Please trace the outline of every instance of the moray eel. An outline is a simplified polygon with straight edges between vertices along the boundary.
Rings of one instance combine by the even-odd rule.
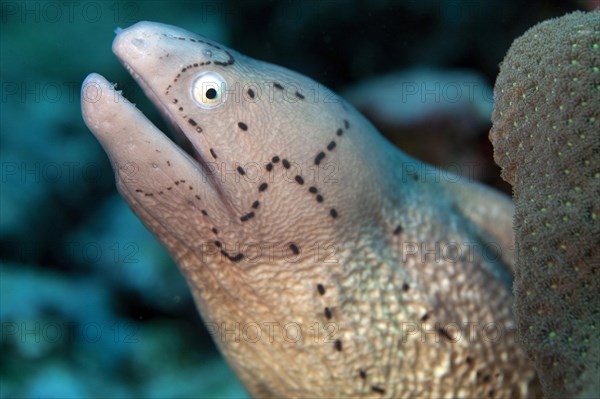
[[[317,82],[281,67],[251,59],[209,39],[166,24],[141,22],[118,32],[113,44],[113,51],[181,137],[177,146],[99,74],[89,74],[82,87],[82,111],[85,122],[107,152],[115,171],[117,188],[135,213],[168,249],[188,281],[200,313],[225,358],[253,397],[399,397],[424,398],[461,397],[528,397],[536,390],[534,371],[515,341],[511,288],[513,251],[512,206],[510,199],[487,188],[410,158],[385,140],[368,121],[343,100]]]

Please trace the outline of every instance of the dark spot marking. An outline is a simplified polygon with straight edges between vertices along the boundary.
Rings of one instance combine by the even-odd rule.
[[[214,150],[211,148],[210,151],[211,154],[214,159],[217,159],[217,156]]]
[[[176,104],[178,101],[178,99],[174,98],[172,101],[173,104]]]
[[[276,82],[274,82],[273,85],[274,88],[281,90],[283,90],[283,86],[280,84]]]
[[[290,250],[292,251],[294,255],[298,255],[299,253],[299,249],[297,245],[293,243],[292,242],[289,246]]]
[[[318,291],[320,295],[324,295],[326,291],[324,286],[323,285],[319,283],[318,285],[317,283],[317,291]]]
[[[315,165],[319,165],[320,163],[324,158],[326,154],[323,152],[321,152],[316,156],[314,161]]]
[[[238,254],[232,257],[230,255],[229,259],[233,262],[237,262],[240,261],[243,257],[244,255],[242,253],[238,253]]]
[[[185,183],[187,181],[185,180],[179,180],[181,183]]]
[[[199,195],[195,195],[195,197],[198,201],[199,200],[201,199]]]
[[[250,212],[240,217],[240,219],[243,223],[244,222],[254,217],[255,215],[255,213],[254,212]]]
[[[145,196],[149,197],[154,195],[152,194],[154,193],[145,193]]]
[[[344,120],[344,125],[345,129],[349,129],[350,126],[348,120]]]
[[[304,180],[300,175],[296,175],[295,177],[295,181],[299,184],[302,185],[304,184]]]
[[[224,66],[228,66],[234,64],[235,60],[233,56],[226,50],[216,47],[220,50],[224,51],[227,55],[229,58],[228,60],[224,62],[220,61],[214,61],[214,64],[217,65]],[[207,63],[208,64],[210,61],[207,62]],[[208,44],[210,43],[205,43]]]
[[[257,209],[258,208],[260,204],[258,200],[254,201],[251,207],[254,209]]]
[[[429,317],[429,315],[430,314],[426,313],[421,317],[421,321],[427,321]]]
[[[206,210],[201,210],[201,212],[204,216],[208,216],[208,214]]]
[[[249,128],[248,127],[245,123],[241,122],[238,122],[238,126],[241,130],[245,131]]]
[[[178,109],[179,111],[183,111],[183,107],[179,107]]]
[[[167,187],[167,190],[172,190],[172,187]]]
[[[442,337],[446,338],[448,340],[452,341],[452,338],[445,328],[438,328],[438,332],[440,333]]]
[[[303,95],[300,93],[296,91],[295,94],[297,98],[301,99],[301,100],[305,98],[304,95]]]
[[[343,131],[340,127],[336,132],[337,136],[341,136],[343,135]]]
[[[223,247],[222,246],[221,242],[217,240],[218,241],[214,241],[215,246],[217,246],[219,248]]]
[[[201,133],[203,130],[201,127],[197,126],[196,128],[196,132]]]
[[[465,360],[467,364],[472,364],[473,362],[473,358],[469,356],[467,356]]]
[[[312,186],[308,188],[309,192],[314,194],[318,192],[317,188],[313,186]]]
[[[372,385],[371,388],[372,391],[378,393],[382,395],[385,394],[385,389],[382,388],[378,386]]]
[[[327,148],[330,152],[331,151],[336,147],[336,145],[335,141],[331,141],[327,146]]]
[[[173,182],[176,184],[174,185],[178,185],[181,183],[178,181]]]
[[[274,163],[278,163],[280,160],[281,159],[277,156],[275,156],[272,158],[272,162]]]
[[[482,382],[486,383],[490,382],[491,378],[492,377],[488,374],[487,374],[483,376],[482,381]]]
[[[403,230],[403,229],[401,225],[398,225],[395,229],[393,233],[395,235],[396,235],[400,234]]]
[[[254,98],[255,96],[255,94],[253,90],[252,89],[248,89],[247,92],[247,93],[250,98]]]
[[[361,379],[366,379],[367,375],[366,371],[365,371],[362,369],[359,370],[359,375]]]
[[[218,229],[215,227],[214,228],[213,226],[212,231],[216,236],[218,233]]]
[[[222,250],[221,249],[221,254],[228,258],[229,260],[233,262],[237,262],[241,260],[243,258],[243,254],[241,253],[238,254],[234,256],[229,255],[226,251]]]
[[[268,163],[266,166],[266,170],[270,172],[270,170],[271,172],[273,168],[273,164],[272,163]]]
[[[488,397],[493,397],[493,396],[495,392],[493,389],[490,389],[488,392]]]
[[[332,317],[332,313],[330,308],[329,307],[325,307],[324,312],[324,316],[325,314],[326,319],[330,320]]]
[[[408,283],[403,283],[402,288],[403,291],[406,292],[410,289],[410,287]]]
[[[139,193],[142,193],[144,191],[140,189],[136,189],[135,191]]]
[[[336,210],[332,208],[330,211],[330,213],[331,217],[336,218],[337,218],[338,214]]]
[[[195,126],[198,124],[191,118],[190,119],[189,117],[188,122],[191,126]]]
[[[343,349],[341,340],[337,339],[334,343],[334,346],[337,351],[342,351]]]
[[[193,188],[190,184],[189,189],[189,190],[193,190]]]
[[[288,160],[283,158],[282,163],[284,167],[284,168],[288,169],[290,168],[290,164]]]
[[[316,201],[320,203],[323,202],[324,199],[322,195],[318,194],[316,197]]]
[[[258,189],[260,193],[261,192],[264,191],[268,188],[268,184],[265,182],[260,185]]]
[[[157,194],[162,195],[163,193],[163,191],[159,191],[159,193]]]
[[[171,166],[171,164],[169,160],[166,161],[166,162],[168,166]]]
[[[244,169],[240,166],[239,167],[238,165],[237,170],[240,175],[245,175],[245,173]]]

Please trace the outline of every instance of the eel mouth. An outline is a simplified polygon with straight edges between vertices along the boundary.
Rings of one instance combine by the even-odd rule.
[[[114,85],[98,74],[92,73],[83,81],[81,95],[81,105],[83,118],[87,126],[98,140],[108,155],[114,170],[119,191],[134,209],[143,208],[157,219],[164,217],[160,212],[163,206],[170,210],[192,206],[197,210],[206,209],[214,219],[224,223],[235,219],[235,214],[229,204],[230,200],[201,156],[192,156],[160,130],[132,103],[116,90]],[[176,187],[182,181],[189,182],[190,192],[184,184]],[[171,226],[176,228],[179,224]],[[200,201],[197,206],[195,201]]]
[[[142,75],[135,71],[136,70],[119,56],[120,61],[129,73],[143,90],[145,94],[151,101],[158,110],[169,127],[169,130],[175,135],[175,139],[171,141],[196,161],[203,171],[205,173],[210,175],[208,166],[206,162],[199,151],[188,138],[174,116],[155,91],[146,81]],[[170,135],[165,132],[161,132],[169,137]]]
[[[219,181],[216,174],[209,164],[206,158],[202,155],[202,151],[189,139],[179,121],[150,84],[145,79],[143,75],[139,73],[129,64],[125,61],[123,57],[116,53],[122,64],[138,84],[160,113],[172,133],[172,136],[162,131],[160,132],[169,138],[171,143],[182,151],[186,153],[197,168],[204,183],[208,183],[217,193],[221,203],[233,216],[237,213],[229,195],[228,196]]]
[[[186,133],[186,127],[180,125],[181,120],[174,115],[174,110],[170,107],[160,89],[165,84],[164,73],[176,68],[180,68],[183,59],[181,55],[177,54],[178,49],[172,45],[164,44],[165,37],[172,36],[176,33],[170,32],[175,28],[165,25],[153,23],[142,22],[125,29],[118,28],[112,44],[112,51],[133,78],[158,110],[176,138],[172,142],[191,157],[199,165],[204,175],[213,176],[211,184],[217,184],[199,145],[193,142]],[[173,62],[175,58],[179,62]],[[201,140],[207,140],[204,136]]]
[[[160,130],[133,104],[128,101],[102,76],[95,74],[88,76],[82,88],[82,112],[87,125],[104,147],[117,171],[123,164],[132,163],[139,168],[134,180],[121,179],[118,183],[121,188],[135,192],[159,192],[184,178],[197,190],[196,196],[202,198],[203,206],[208,207],[225,218],[234,219],[240,210],[232,201],[239,197],[236,193],[239,188],[219,178],[219,166],[211,162],[209,151],[212,147],[209,136],[192,131],[180,116],[164,90],[173,83],[172,72],[180,71],[185,61],[199,51],[197,43],[179,40],[179,36],[184,34],[178,29],[163,24],[140,22],[126,29],[118,30],[112,44],[112,51],[160,113],[169,127],[166,133]],[[107,94],[98,99],[91,98],[85,91],[86,87],[95,87]],[[169,192],[171,202],[187,201],[187,192],[180,198],[173,198],[174,190]],[[193,117],[202,120],[204,115],[199,112]],[[178,88],[185,91],[184,84],[180,79]],[[220,131],[214,130],[211,135],[219,135]]]

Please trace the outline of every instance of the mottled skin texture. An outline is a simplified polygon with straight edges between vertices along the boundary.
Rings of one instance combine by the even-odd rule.
[[[600,10],[588,13],[578,12],[540,23],[515,40],[502,63],[495,88],[495,108],[490,138],[494,144],[495,158],[503,169],[502,176],[512,184],[516,209],[514,226],[519,249],[515,277],[515,314],[522,346],[533,359],[547,398],[600,398],[600,74]]]
[[[503,196],[416,161],[392,146],[354,109],[318,83],[283,68],[253,60],[212,41],[174,27],[144,22],[118,33],[112,49],[189,145],[191,156],[170,141],[102,77],[92,73],[83,84],[82,99],[83,118],[109,154],[116,173],[118,189],[142,221],[162,240],[187,278],[201,314],[230,365],[253,397],[526,397],[537,391],[534,372],[515,342],[510,289],[512,253],[511,202]],[[228,95],[220,107],[201,109],[192,98],[190,89],[199,72],[217,71],[227,84]]]

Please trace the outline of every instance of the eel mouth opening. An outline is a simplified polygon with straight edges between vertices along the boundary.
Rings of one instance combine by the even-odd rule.
[[[164,115],[163,116],[172,134],[162,132],[170,138],[174,145],[178,146],[181,149],[197,163],[203,174],[208,176],[209,178],[214,175],[206,161],[185,134],[180,126]],[[211,183],[217,187],[215,180]]]
[[[145,80],[141,74],[137,73],[128,63],[122,62],[125,68],[143,90],[145,94],[159,111],[163,119],[169,127],[169,132],[160,131],[170,139],[172,143],[181,149],[195,161],[205,174],[211,175],[210,170],[206,162],[198,151],[187,137],[183,130],[171,113],[154,90]]]
[[[162,40],[173,36],[178,38],[183,33],[176,29],[166,25],[144,22],[140,22],[128,28],[117,30],[113,41],[112,50],[118,59],[162,116],[163,120],[169,128],[161,131],[181,153],[187,155],[188,160],[193,164],[198,172],[198,179],[209,185],[218,192],[224,205],[230,209],[236,209],[232,205],[230,196],[226,194],[231,188],[225,187],[213,165],[208,151],[211,147],[207,136],[195,134],[193,140],[188,125],[183,123],[163,91],[166,81],[163,75],[173,68],[177,68],[180,62],[184,57],[173,49],[173,45]],[[166,59],[170,54],[172,58]],[[161,61],[162,56],[166,58]]]
[[[218,174],[210,167],[209,163],[200,150],[200,149],[189,140],[183,128],[179,123],[160,96],[144,78],[141,74],[137,73],[133,67],[121,59],[122,64],[142,89],[146,95],[158,110],[164,120],[169,127],[169,132],[160,131],[168,137],[171,143],[188,155],[190,159],[195,165],[200,175],[199,179],[210,185],[216,190],[221,202],[228,211],[232,214],[237,214],[236,208],[218,178]]]

